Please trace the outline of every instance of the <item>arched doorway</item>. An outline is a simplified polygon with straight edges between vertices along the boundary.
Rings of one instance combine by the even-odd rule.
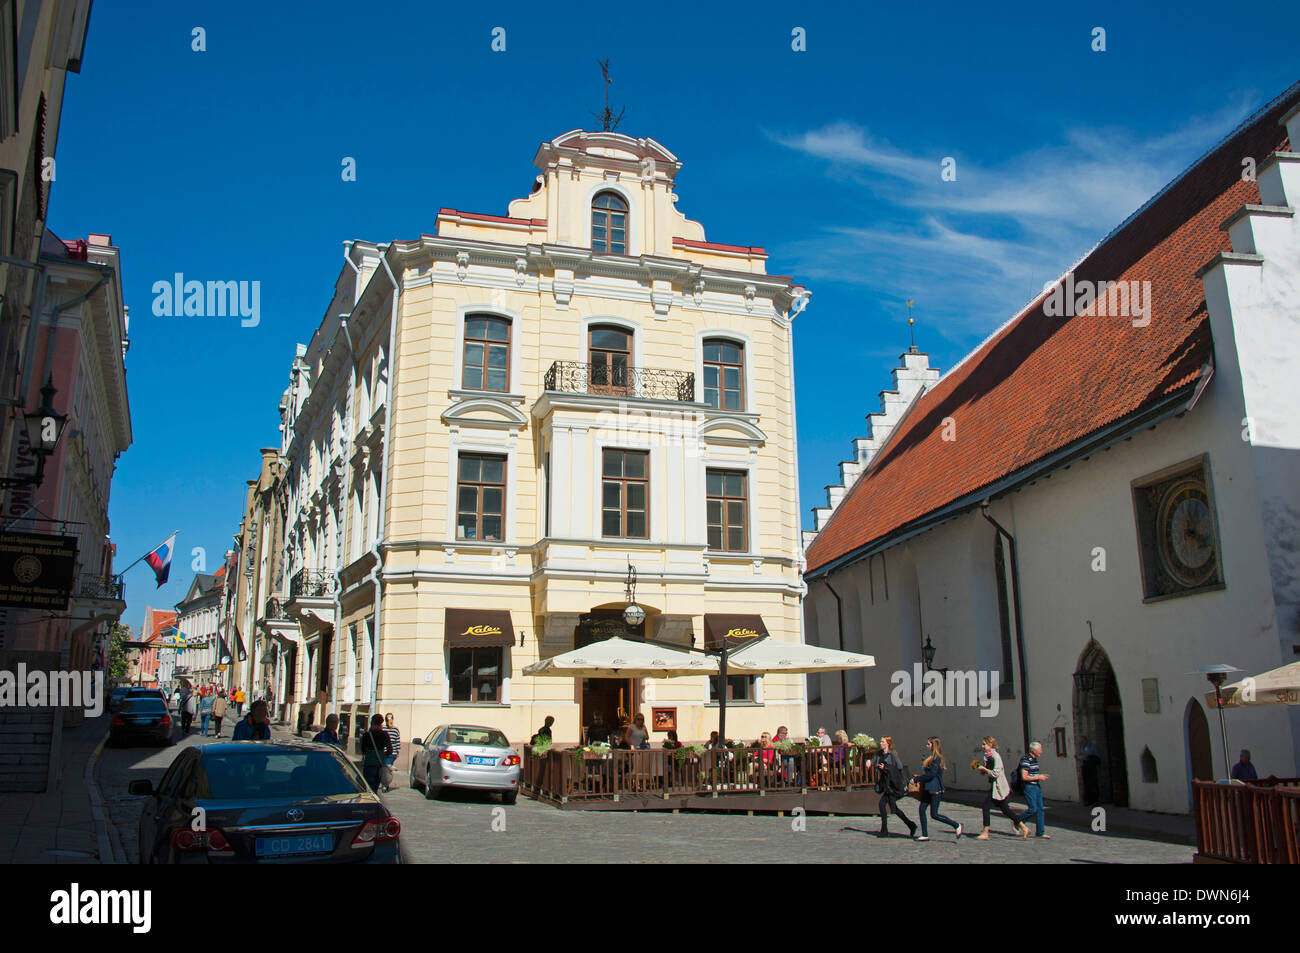
[[[1117,681],[1107,655],[1101,645],[1094,640],[1090,642],[1081,655],[1076,670],[1073,695],[1074,721],[1078,735],[1088,738],[1098,750],[1101,760],[1098,772],[1099,802],[1122,806],[1128,805],[1128,788],[1122,705]],[[1083,765],[1077,767],[1080,799],[1084,800]]]
[[[1192,802],[1192,781],[1201,780],[1206,781],[1213,780],[1213,765],[1212,746],[1208,719],[1204,710],[1196,698],[1192,698],[1188,703],[1185,713],[1185,734],[1187,746],[1187,759],[1189,808]]]

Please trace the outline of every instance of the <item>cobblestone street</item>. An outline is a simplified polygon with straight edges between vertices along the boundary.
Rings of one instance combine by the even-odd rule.
[[[1194,848],[1132,837],[1049,828],[1050,839],[1024,841],[1009,834],[1006,820],[996,819],[989,841],[975,841],[965,834],[958,843],[950,829],[934,824],[929,842],[909,841],[895,819],[888,839],[877,838],[878,817],[808,816],[805,831],[795,832],[792,817],[650,812],[563,811],[521,796],[515,806],[502,808],[491,795],[451,792],[445,801],[426,801],[421,791],[397,786],[383,798],[403,825],[402,837],[409,861],[420,863],[472,862],[555,863],[707,863],[1018,863],[1190,863]],[[979,809],[945,802],[943,810],[972,834],[980,833]],[[504,810],[505,830],[493,831],[494,813]],[[917,806],[913,800],[903,808],[914,820]],[[399,773],[394,784],[407,784],[406,776]]]

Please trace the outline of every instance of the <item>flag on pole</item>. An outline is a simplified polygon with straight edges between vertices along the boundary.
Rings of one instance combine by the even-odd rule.
[[[173,533],[167,540],[145,556],[145,562],[154,570],[158,588],[166,583],[168,579],[174,546],[174,541],[177,534]]]

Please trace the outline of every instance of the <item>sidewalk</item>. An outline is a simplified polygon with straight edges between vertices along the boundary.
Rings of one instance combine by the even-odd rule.
[[[110,716],[106,711],[97,718],[86,718],[78,728],[63,729],[58,750],[51,754],[61,762],[60,780],[54,790],[38,793],[0,794],[0,864],[80,864],[113,862],[98,791],[91,780],[95,757],[107,735]]]
[[[1112,834],[1135,836],[1167,843],[1196,846],[1195,820],[1192,816],[1151,813],[1104,804],[1105,832]],[[1076,802],[1045,800],[1047,832],[1054,826],[1078,830],[1092,830],[1094,810]],[[983,802],[983,795],[974,792],[949,789],[944,794],[944,801],[951,801],[978,808]],[[991,830],[1008,823],[995,808],[992,813]],[[1024,799],[1013,794],[1011,800],[1014,810],[1024,811]]]

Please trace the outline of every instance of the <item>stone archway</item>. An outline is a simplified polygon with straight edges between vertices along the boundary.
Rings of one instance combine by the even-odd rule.
[[[1075,672],[1091,675],[1091,686],[1085,691],[1080,678],[1075,678],[1073,690],[1073,710],[1076,733],[1082,737],[1087,737],[1098,750],[1101,761],[1098,772],[1099,802],[1127,806],[1129,798],[1122,704],[1117,679],[1104,649],[1094,640],[1086,646],[1079,659]],[[1085,800],[1083,765],[1081,760],[1077,769],[1080,800]]]

